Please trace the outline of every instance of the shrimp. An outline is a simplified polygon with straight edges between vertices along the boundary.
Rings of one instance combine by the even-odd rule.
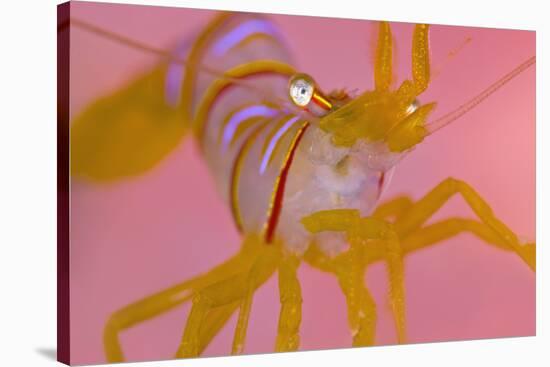
[[[390,23],[379,22],[374,68],[374,89],[355,95],[342,89],[325,93],[311,76],[294,67],[279,30],[263,16],[237,13],[222,13],[211,21],[199,35],[186,55],[159,50],[75,19],[71,20],[72,25],[160,56],[164,59],[163,64],[128,87],[97,103],[78,117],[72,130],[72,175],[94,180],[112,180],[146,171],[160,160],[190,131],[199,145],[205,161],[243,239],[240,252],[210,271],[124,307],[112,314],[104,328],[104,346],[108,362],[125,361],[119,337],[121,331],[191,300],[192,305],[176,355],[179,359],[199,356],[235,311],[238,315],[231,354],[241,354],[244,349],[250,313],[256,290],[277,272],[281,303],[275,352],[292,351],[299,349],[302,294],[297,272],[302,262],[333,275],[337,280],[346,301],[348,324],[355,346],[374,345],[377,317],[376,305],[364,281],[366,267],[376,262],[385,262],[389,281],[389,297],[398,343],[407,342],[404,260],[407,255],[467,231],[499,249],[515,253],[535,272],[535,243],[522,243],[514,232],[494,214],[489,204],[465,181],[447,178],[417,201],[402,195],[381,204],[380,199],[397,164],[427,137],[459,118],[536,62],[533,56],[475,97],[439,119],[429,120],[436,103],[420,103],[418,98],[429,86],[431,77],[428,24],[416,24],[412,38],[412,77],[395,88],[392,66],[393,43]],[[168,144],[155,147],[145,162],[130,166],[123,160],[106,165],[97,164],[99,158],[89,156],[92,149],[85,142],[91,121],[96,120],[98,112],[117,102],[122,114],[125,100],[142,100],[135,113],[154,119],[162,114],[168,121],[166,134],[171,136]],[[426,224],[449,199],[459,195],[476,215],[477,220],[456,217]],[[166,94],[148,92],[151,86],[165,88]]]

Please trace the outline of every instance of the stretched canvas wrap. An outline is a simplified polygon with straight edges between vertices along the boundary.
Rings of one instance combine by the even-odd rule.
[[[527,31],[178,8],[72,2],[58,7],[58,77],[59,359],[69,365],[355,347],[535,335],[535,32]]]

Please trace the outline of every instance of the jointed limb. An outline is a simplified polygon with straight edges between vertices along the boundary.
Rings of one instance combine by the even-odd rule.
[[[395,229],[399,237],[403,239],[420,229],[433,214],[438,210],[455,194],[459,193],[481,221],[493,232],[492,236],[499,236],[499,244],[506,243],[509,249],[517,253],[528,265],[531,269],[535,270],[535,244],[522,245],[515,234],[501,221],[495,217],[490,207],[477,193],[474,189],[465,182],[451,178],[447,178],[426,195],[412,206],[408,212],[401,218],[395,222]],[[460,226],[461,223],[454,223],[455,226]]]
[[[245,292],[240,304],[239,315],[234,335],[232,350],[232,354],[240,354],[243,352],[248,324],[252,303],[254,292],[259,285],[258,280],[263,278],[272,274],[268,271],[266,274],[266,265],[268,268],[273,265],[270,259],[266,261],[262,258],[262,254],[260,254],[260,258],[255,262],[246,277]]]
[[[200,334],[209,315],[215,312],[217,307],[221,307],[240,302],[246,291],[247,277],[247,271],[214,284],[197,293],[193,299],[193,305],[187,320],[185,330],[182,341],[176,355],[177,358],[198,356],[201,348]]]
[[[389,296],[396,329],[397,337],[399,343],[404,343],[406,338],[406,333],[404,275],[403,255],[398,236],[391,223],[372,217],[362,218],[349,230],[348,238],[349,236],[351,244],[355,240],[363,242],[366,249],[363,251],[368,251],[369,244],[364,241],[373,240],[380,240],[384,247],[384,253],[383,257],[386,262],[389,282]]]
[[[410,197],[406,196],[399,196],[379,205],[375,210],[372,215],[373,217],[385,220],[390,220],[388,219],[393,218],[392,222],[398,219],[412,207],[413,203]]]
[[[317,245],[314,243],[309,246],[303,258],[309,265],[322,271],[334,274],[337,278],[345,297],[348,310],[348,323],[353,336],[353,346],[374,345],[377,314],[376,311],[376,304],[364,284],[364,277],[366,266],[369,263],[364,260],[369,251],[363,251],[362,244],[350,244],[350,250],[340,255],[335,258],[331,258],[321,251]],[[321,231],[322,226],[316,227],[311,220],[309,225],[313,225],[308,230],[315,232]],[[336,231],[339,228],[331,228]]]
[[[484,223],[473,220],[462,218],[451,218],[424,227],[414,232],[401,242],[405,255],[423,248],[440,243],[445,240],[460,234],[469,232],[482,240],[486,243],[505,251],[515,251],[506,240],[501,237],[491,228]],[[522,258],[533,271],[535,270],[535,257],[536,243],[527,243],[519,247],[523,254]]]
[[[354,345],[369,345],[374,343],[376,323],[376,309],[374,301],[364,285],[364,271],[370,263],[381,260],[386,261],[390,284],[390,297],[399,342],[405,341],[405,316],[403,255],[442,241],[463,232],[469,232],[490,244],[504,250],[515,251],[534,271],[535,267],[535,244],[520,244],[518,238],[506,225],[496,218],[484,200],[467,183],[449,178],[441,183],[416,203],[405,197],[399,197],[382,205],[368,218],[361,218],[356,210],[332,210],[315,213],[304,219],[303,223],[310,232],[333,231],[346,233],[350,244],[350,251],[331,259],[314,246],[310,246],[303,259],[319,269],[336,274],[348,305],[348,320],[354,335]],[[168,311],[194,297],[194,303],[177,356],[194,356],[200,354],[228,320],[236,309],[240,308],[233,346],[233,353],[241,353],[244,343],[253,293],[278,267],[282,306],[276,347],[277,351],[296,350],[299,343],[298,331],[301,319],[301,291],[296,275],[298,260],[290,257],[279,265],[279,249],[275,247],[258,246],[257,241],[246,241],[240,253],[211,271],[132,304],[118,311],[111,316],[105,328],[104,341],[108,362],[124,361],[118,337],[119,332],[141,322]],[[451,218],[426,226],[426,222],[457,192],[461,195],[481,221],[461,218]]]
[[[407,254],[434,244],[436,244],[462,233],[470,233],[477,237],[486,243],[494,246],[500,249],[508,251],[512,251],[508,244],[489,227],[484,223],[474,220],[463,218],[449,218],[426,226],[417,230],[405,238],[402,243],[404,253]]]
[[[301,321],[302,309],[302,298],[300,284],[297,275],[297,269],[300,263],[299,259],[292,255],[287,255],[278,268],[279,287],[281,307],[278,327],[278,331],[275,349],[278,352],[284,352],[297,350],[299,346],[299,329]]]
[[[405,238],[400,240],[402,251],[405,256],[415,251],[441,242],[462,233],[470,233],[477,237],[486,243],[502,250],[509,251],[513,251],[504,239],[500,237],[489,227],[483,223],[475,220],[457,217],[443,220],[421,228],[409,235]],[[363,251],[363,263],[367,266],[379,261],[384,260],[383,244],[372,243],[368,251]],[[312,266],[320,270],[330,272],[332,268],[327,265],[321,268],[318,264],[320,261],[315,258],[322,258],[323,255],[318,248],[313,247],[306,252],[306,261]],[[526,249],[534,249],[535,244],[526,244]],[[324,260],[328,263],[331,259],[325,256]]]
[[[245,243],[240,252],[236,255],[207,273],[196,277],[162,291],[131,304],[117,311],[111,315],[105,327],[103,337],[107,362],[120,362],[124,361],[124,355],[120,344],[119,337],[120,332],[137,324],[162,314],[191,299],[195,292],[209,285],[217,282],[250,266],[252,260],[259,249],[253,247],[251,243]]]
[[[313,267],[324,272],[330,273],[334,273],[334,260],[325,253],[313,242],[307,249],[303,257],[306,263]]]
[[[364,285],[364,273],[366,265],[363,260],[363,253],[368,251],[372,245],[369,241],[374,240],[384,245],[382,256],[386,260],[390,284],[390,298],[399,342],[405,342],[405,319],[404,282],[402,253],[397,236],[390,223],[374,217],[360,218],[358,211],[354,210],[328,210],[317,212],[301,220],[304,225],[310,232],[334,231],[346,233],[350,246],[350,250],[336,258],[333,266],[345,295],[348,303],[348,317],[350,326],[354,335],[354,345],[366,345],[374,343],[374,338],[376,319],[375,304]]]
[[[236,302],[239,302],[249,294],[251,287],[254,291],[271,276],[277,267],[280,257],[280,248],[274,245],[269,246],[263,246],[261,251],[257,256],[251,268],[209,286],[199,292],[194,296],[192,308],[187,321],[181,344],[176,354],[176,358],[189,357],[194,357],[199,355],[201,343],[200,336],[202,330],[209,315],[214,312],[215,308]],[[245,330],[238,330],[235,335],[238,338],[245,334]],[[246,314],[241,317],[246,320]],[[240,327],[247,327],[244,324]],[[244,310],[245,314],[248,312]]]
[[[199,342],[199,354],[200,356],[212,340],[219,332],[221,329],[227,322],[233,314],[240,306],[240,302],[238,301],[213,309],[208,316],[203,325],[200,331]]]
[[[528,259],[527,263],[534,271],[534,266],[535,252],[535,243],[529,243],[514,247],[509,244],[506,239],[485,223],[466,218],[453,217],[425,226],[423,224],[417,224],[414,231],[407,231],[404,237],[399,238],[405,255],[415,251],[435,244],[462,233],[470,233],[477,237],[486,243],[506,251],[516,251],[516,249],[523,253],[522,259]],[[373,216],[382,219],[386,219],[395,217],[395,222],[399,221],[406,214],[409,209],[413,207],[413,202],[407,197],[398,197],[380,205],[373,214]],[[380,246],[372,246],[371,249],[363,253],[364,263],[367,265],[383,259],[383,252],[379,249],[372,248]],[[306,254],[313,258],[322,258],[322,254],[317,253],[321,251],[317,248],[311,247]],[[313,262],[312,266],[319,267]],[[328,264],[328,259],[323,260]]]
[[[348,322],[353,338],[353,346],[358,346],[373,345],[375,341],[376,323],[377,318],[376,305],[372,297],[364,285],[365,266],[362,262],[362,244],[355,241],[350,241],[350,249],[345,255],[340,257],[335,261],[334,268],[341,288],[346,299],[348,314]]]
[[[243,353],[250,313],[254,292],[254,283],[250,274],[247,281],[248,285],[246,290],[244,296],[240,302],[239,313],[237,323],[235,330],[234,335],[231,354],[236,355]]]
[[[386,260],[390,283],[390,297],[399,341],[403,342],[405,338],[405,313],[403,256],[409,253],[442,241],[463,232],[470,232],[487,243],[501,249],[516,252],[535,271],[535,243],[521,245],[515,234],[503,223],[495,217],[486,202],[465,182],[448,178],[416,203],[405,197],[399,197],[382,205],[374,212],[372,217],[360,218],[358,212],[351,210],[332,210],[317,212],[303,219],[304,226],[312,233],[327,231],[346,232],[350,246],[350,250],[332,259],[325,255],[315,246],[310,246],[304,257],[309,264],[324,271],[335,273],[338,277],[348,303],[348,317],[353,332],[358,330],[359,302],[364,270],[372,262]],[[423,226],[456,192],[462,196],[482,222],[463,218],[450,218],[427,226]],[[358,342],[354,339],[354,345],[372,343],[374,336]],[[367,306],[370,315],[375,315],[375,308]],[[385,222],[390,218],[394,218],[393,223]],[[360,263],[355,262],[359,255]]]

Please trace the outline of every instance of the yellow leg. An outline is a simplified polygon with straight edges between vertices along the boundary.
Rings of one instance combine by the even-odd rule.
[[[234,335],[232,350],[232,354],[236,355],[242,353],[244,349],[249,318],[254,293],[259,284],[256,282],[262,277],[262,273],[267,269],[264,269],[265,263],[263,259],[259,259],[259,262],[252,267],[246,277],[246,288],[244,296],[240,303],[239,315]]]
[[[248,293],[252,285],[254,291],[269,278],[275,270],[278,264],[280,256],[280,248],[274,244],[267,246],[263,246],[261,251],[257,256],[251,268],[244,271],[236,275],[229,277],[207,287],[196,294],[193,299],[193,305],[186,324],[181,343],[176,354],[176,358],[191,357],[195,357],[199,355],[201,344],[200,338],[201,332],[208,317],[217,307],[224,306],[242,300]],[[245,335],[245,331],[241,330],[237,330],[235,335]],[[245,323],[238,327],[246,327]]]
[[[360,324],[359,320],[362,279],[361,275],[365,267],[374,262],[382,260],[386,260],[390,284],[390,298],[399,342],[405,342],[405,301],[403,256],[417,250],[437,243],[463,232],[469,232],[495,247],[516,253],[535,271],[535,243],[520,244],[516,235],[494,216],[488,205],[470,186],[461,181],[450,178],[440,184],[418,202],[412,203],[407,197],[400,197],[382,205],[374,212],[372,217],[361,218],[356,210],[331,210],[318,212],[302,219],[305,228],[312,233],[331,231],[346,233],[350,244],[350,250],[332,259],[324,254],[313,244],[306,252],[304,258],[309,264],[323,271],[336,273],[348,303],[348,317],[352,330],[366,330],[370,327]],[[481,221],[461,218],[451,218],[423,227],[428,219],[452,196],[457,193],[461,195]],[[365,296],[366,302],[365,308],[371,310],[366,314],[375,315],[374,306],[368,306],[368,296]],[[365,337],[359,342],[354,339],[354,345],[368,344],[369,338]],[[393,223],[385,222],[390,217],[395,218]],[[357,257],[361,258],[360,264],[356,262]],[[375,321],[370,321],[371,330]]]
[[[347,232],[351,242],[356,241],[361,241],[366,247],[370,245],[364,240],[380,240],[385,247],[384,252],[384,258],[386,262],[389,282],[389,291],[390,302],[395,323],[397,338],[399,343],[404,343],[406,338],[406,333],[404,275],[403,255],[398,236],[390,223],[373,217],[362,218]]]
[[[440,208],[455,194],[459,193],[481,221],[506,243],[509,248],[515,252],[535,271],[535,244],[521,245],[517,237],[505,224],[495,217],[489,205],[465,182],[451,178],[447,178],[411,207],[412,208],[395,223],[395,229],[399,237],[403,239],[417,230]]]
[[[333,273],[335,272],[333,258],[328,256],[318,247],[316,243],[311,243],[308,247],[303,257],[306,263],[315,268],[324,272]]]
[[[419,229],[400,241],[404,256],[421,249],[438,243],[461,233],[468,232],[476,236],[485,242],[500,249],[508,251],[512,251],[508,244],[490,228],[484,224],[474,220],[462,218],[449,218]],[[310,265],[323,271],[332,272],[333,265],[328,257],[322,253],[319,249],[312,246],[306,253],[305,259]],[[382,247],[384,245],[373,242],[367,251],[363,251],[363,262],[366,266],[385,259],[385,252]],[[526,250],[532,247],[534,252],[534,244],[528,244]]]
[[[124,362],[124,356],[119,339],[120,332],[142,322],[162,314],[191,299],[193,295],[196,291],[238,272],[244,268],[249,267],[255,254],[259,250],[251,243],[245,243],[239,253],[232,258],[205,274],[196,277],[181,283],[131,304],[117,311],[111,315],[106,324],[103,335],[106,358],[108,362]]]
[[[403,251],[407,254],[440,242],[454,236],[464,232],[471,233],[487,243],[505,251],[515,251],[511,246],[491,228],[484,224],[474,220],[459,218],[451,218],[430,225],[422,228],[414,232],[402,241]],[[528,243],[521,246],[521,258],[526,260],[527,265],[533,270],[535,270],[535,243]]]
[[[508,244],[489,227],[482,223],[474,220],[463,218],[450,218],[421,228],[409,235],[405,238],[400,240],[403,253],[405,255],[421,249],[438,243],[461,233],[470,233],[476,236],[488,244],[500,249],[507,251],[514,251]],[[306,253],[305,260],[312,266],[322,271],[333,272],[333,265],[330,258],[325,255],[317,248],[311,246]],[[382,244],[373,242],[368,251],[363,251],[363,262],[366,266],[385,259],[385,253],[382,248]],[[524,244],[525,251],[534,251],[535,244]]]
[[[337,258],[334,267],[341,288],[346,299],[348,314],[348,322],[353,338],[353,346],[358,346],[373,345],[375,341],[376,323],[377,318],[376,305],[372,297],[364,285],[365,266],[362,262],[363,245],[351,240],[350,249],[346,254]]]
[[[373,217],[386,220],[393,218],[397,219],[409,209],[413,206],[413,202],[410,197],[406,196],[399,196],[377,206],[377,207],[372,215]]]
[[[350,246],[350,250],[336,261],[335,269],[348,302],[348,315],[350,326],[354,334],[354,345],[372,344],[374,340],[374,331],[376,319],[374,304],[363,284],[363,277],[366,264],[364,263],[362,253],[367,252],[372,244],[368,240],[377,240],[384,245],[383,256],[387,263],[390,288],[390,300],[399,342],[405,342],[405,307],[404,274],[402,253],[397,234],[390,223],[374,217],[360,218],[358,210],[329,210],[317,212],[301,220],[307,230],[313,233],[327,231],[346,232]]]
[[[392,222],[400,217],[414,204],[410,197],[403,195],[392,199],[379,205],[372,215],[373,217],[385,220],[392,219]],[[313,267],[324,272],[333,273],[335,272],[334,263],[334,259],[324,254],[314,242],[307,249],[304,255],[304,260]],[[363,251],[363,256],[365,264],[369,264],[382,259],[385,251],[375,251],[371,248],[369,251]]]
[[[301,311],[302,300],[300,284],[296,274],[300,261],[295,256],[289,255],[281,262],[278,270],[279,280],[279,287],[281,307],[278,328],[278,332],[275,349],[278,352],[283,352],[294,351],[298,349],[300,340],[299,337],[299,330],[302,312]]]
[[[360,346],[373,345],[375,341],[377,314],[375,302],[368,290],[364,285],[364,274],[367,265],[371,263],[371,255],[370,251],[363,251],[362,246],[352,245],[353,249],[334,258],[329,257],[319,249],[315,243],[312,243],[304,255],[304,260],[313,267],[322,271],[335,274],[346,299],[348,318],[348,324],[352,333],[354,346]],[[380,251],[376,253],[383,255],[384,251]],[[380,260],[383,256],[379,256],[375,259]]]
[[[232,303],[213,309],[206,320],[200,331],[199,344],[199,354],[200,356],[212,340],[219,332],[221,329],[227,322],[232,315],[240,306],[240,302],[237,301]]]
[[[249,284],[245,294],[240,304],[239,314],[237,323],[234,335],[231,354],[236,355],[243,353],[249,317],[253,298],[254,290],[251,286],[251,284]],[[249,283],[251,283],[251,279],[248,279]]]

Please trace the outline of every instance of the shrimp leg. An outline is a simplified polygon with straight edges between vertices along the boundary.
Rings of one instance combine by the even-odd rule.
[[[327,231],[344,232],[347,236],[351,249],[339,259],[345,259],[343,263],[334,265],[335,271],[340,280],[341,286],[348,301],[348,319],[354,338],[354,345],[369,345],[374,343],[374,336],[376,317],[374,301],[369,296],[363,281],[363,277],[366,264],[362,260],[362,254],[369,245],[369,240],[374,240],[384,244],[383,256],[387,263],[390,286],[390,299],[398,337],[400,343],[405,342],[405,302],[403,258],[398,236],[394,229],[392,224],[380,219],[372,217],[360,218],[358,210],[339,209],[316,212],[302,219],[302,222],[306,229],[312,233]]]
[[[279,280],[279,287],[281,307],[278,328],[278,333],[275,348],[277,352],[295,351],[299,346],[299,330],[302,313],[301,308],[302,300],[300,284],[297,275],[297,269],[300,263],[299,259],[292,255],[288,255],[281,263],[278,270]]]
[[[462,233],[470,233],[477,237],[483,241],[500,249],[508,251],[513,251],[506,242],[489,227],[483,223],[474,220],[463,218],[453,217],[429,225],[417,230],[401,241],[405,255],[440,242]]]
[[[280,248],[274,244],[269,246],[263,246],[250,268],[212,284],[195,294],[193,298],[193,305],[186,324],[181,343],[176,354],[176,358],[195,357],[199,355],[201,347],[200,334],[208,318],[217,307],[228,305],[237,301],[241,301],[241,310],[239,318],[242,320],[238,328],[246,328],[248,317],[250,298],[253,292],[271,276],[276,269],[280,260]],[[236,329],[234,346],[244,343],[245,330]]]
[[[367,289],[364,284],[364,277],[366,268],[362,262],[361,255],[363,249],[361,245],[354,240],[350,245],[350,250],[336,261],[334,266],[336,275],[345,297],[348,311],[348,321],[353,339],[353,346],[358,346],[373,345],[375,341],[377,314],[376,305],[374,300]]]
[[[375,341],[375,337],[377,314],[376,305],[374,300],[367,289],[364,285],[364,278],[366,267],[370,262],[370,257],[367,256],[368,252],[363,250],[363,246],[354,243],[350,245],[350,250],[334,258],[332,258],[323,253],[315,243],[312,243],[304,255],[304,259],[309,265],[322,271],[330,273],[336,276],[343,293],[345,297],[348,311],[348,324],[352,333],[354,346],[373,345]]]
[[[363,284],[363,277],[366,266],[376,261],[386,260],[390,284],[390,298],[399,342],[405,342],[405,301],[403,256],[409,253],[434,244],[463,232],[469,232],[497,248],[515,252],[524,260],[531,269],[535,271],[535,243],[520,244],[516,236],[506,225],[496,218],[487,203],[465,182],[450,178],[443,181],[416,203],[405,197],[399,197],[380,206],[371,217],[361,218],[356,210],[332,210],[317,212],[301,220],[308,231],[315,233],[325,231],[343,232],[347,234],[350,250],[334,259],[328,258],[314,246],[310,246],[305,255],[305,260],[313,266],[325,271],[336,274],[346,297],[348,305],[348,317],[350,326],[354,335],[354,345],[372,344],[374,340],[375,311],[374,302],[369,302]],[[422,227],[453,195],[459,193],[481,221],[454,217]],[[371,338],[359,336],[366,330],[372,330]],[[395,217],[394,224],[383,220],[389,217]],[[365,315],[369,315],[374,321],[364,321]],[[357,262],[359,256],[361,261]]]
[[[451,178],[447,178],[412,206],[409,211],[394,223],[395,230],[400,238],[404,239],[422,227],[428,219],[448,201],[454,194],[460,194],[469,206],[485,226],[491,230],[493,236],[498,236],[502,242],[506,243],[508,248],[518,254],[531,269],[535,271],[535,244],[522,245],[515,234],[501,221],[495,217],[491,208],[472,187],[463,181]],[[468,222],[464,221],[458,221],[454,222],[448,222],[447,226],[453,226],[446,230],[452,232],[453,228],[459,228],[464,230],[468,230]]]
[[[260,257],[254,264],[247,275],[246,282],[246,287],[244,295],[240,303],[239,316],[233,339],[233,346],[230,354],[240,354],[244,351],[244,346],[250,313],[252,306],[252,301],[255,291],[262,282],[258,284],[257,280],[267,276],[266,281],[275,270],[275,267],[269,272],[274,261],[269,257],[277,254],[275,253],[265,258]]]
[[[398,218],[408,210],[413,204],[412,198],[402,195],[404,196],[398,196],[388,201],[381,204],[377,207],[372,215],[373,217],[387,220],[389,217],[393,217]]]
[[[404,256],[423,248],[434,245],[459,234],[464,233],[470,233],[477,237],[488,244],[505,251],[513,251],[505,240],[494,232],[492,229],[483,223],[475,220],[457,217],[452,217],[426,226],[419,229],[404,238],[400,240]],[[331,259],[322,254],[317,247],[311,246],[305,254],[305,258],[308,263],[319,270],[331,272],[333,266],[330,261]],[[384,253],[375,243],[369,250],[363,252],[363,263],[367,266],[383,259]],[[532,250],[534,250],[535,243],[525,245]]]
[[[249,267],[253,260],[253,256],[259,250],[250,242],[245,242],[240,252],[225,262],[219,265],[205,274],[193,278],[128,305],[112,314],[105,325],[103,337],[106,358],[108,362],[120,362],[124,361],[124,355],[120,344],[119,337],[120,332],[133,326],[167,312],[191,299],[194,293],[205,287],[217,282],[230,276],[245,268]],[[219,330],[223,324],[216,328],[215,326],[212,331]],[[208,340],[215,335],[209,335]],[[226,319],[231,315],[229,314]]]

